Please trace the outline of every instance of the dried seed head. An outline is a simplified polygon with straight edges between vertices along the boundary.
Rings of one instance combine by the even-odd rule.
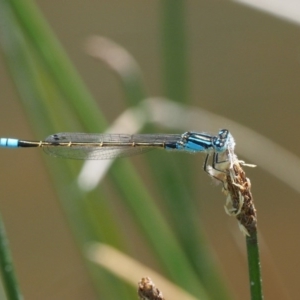
[[[138,296],[139,296],[141,300],[164,300],[164,298],[161,292],[157,289],[152,281],[149,277],[143,277],[138,284]]]
[[[251,184],[240,164],[239,160],[235,159],[232,164],[232,168],[229,168],[226,177],[227,189],[231,199],[231,209],[226,208],[237,218],[239,222],[239,226],[243,233],[250,236],[252,232],[256,231],[257,220],[256,211],[254,206],[253,199],[250,188],[251,188]]]

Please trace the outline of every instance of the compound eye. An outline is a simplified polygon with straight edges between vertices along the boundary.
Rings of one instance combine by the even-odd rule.
[[[223,129],[219,131],[219,134],[220,138],[225,139],[227,138],[229,131],[227,129]]]
[[[224,145],[225,144],[224,141],[220,140],[221,139],[216,139],[215,144],[218,148],[222,148]]]

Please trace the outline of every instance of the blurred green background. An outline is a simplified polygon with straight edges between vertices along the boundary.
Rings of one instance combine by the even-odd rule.
[[[186,103],[203,108],[233,120],[258,132],[299,156],[300,143],[297,130],[300,125],[300,83],[300,28],[296,25],[231,2],[219,1],[185,1],[182,6],[185,46],[186,72],[183,93],[187,97]],[[13,151],[2,149],[1,154],[1,187],[0,208],[6,227],[12,250],[16,271],[22,291],[26,299],[117,299],[108,295],[102,286],[106,280],[98,282],[98,295],[89,274],[79,251],[78,240],[71,231],[66,211],[62,209],[54,184],[63,174],[58,174],[53,181],[46,165],[59,164],[38,149]],[[39,8],[78,71],[109,123],[113,122],[128,106],[124,92],[117,76],[103,64],[94,60],[85,53],[84,46],[87,38],[93,34],[108,37],[128,50],[138,63],[142,71],[147,94],[151,96],[165,96],[170,94],[166,88],[163,25],[164,20],[163,1],[72,1],[35,1]],[[298,235],[298,212],[300,208],[299,194],[259,167],[245,170],[252,183],[252,190],[258,214],[262,264],[263,286],[266,299],[298,299],[300,292],[299,280],[300,246],[296,239]],[[187,188],[194,187],[187,202],[199,219],[194,222],[202,244],[203,234],[206,240],[205,249],[211,253],[214,264],[228,288],[229,299],[249,299],[248,278],[244,239],[238,230],[236,221],[225,214],[223,208],[225,197],[202,170],[203,156],[178,155],[161,153],[167,165],[174,165],[174,172],[178,172],[190,182],[181,183]],[[108,219],[116,220],[116,229],[107,229],[105,220],[91,220],[101,231],[100,240],[110,242],[102,236],[120,228],[124,247],[122,251],[163,273],[162,268],[145,241],[141,231],[129,212],[111,180],[105,179],[97,189],[107,195],[102,199],[94,198],[91,210],[101,209],[102,201],[107,201]],[[40,140],[45,136],[37,136],[28,114],[19,101],[2,53],[0,67],[1,108],[0,113],[0,136]],[[164,165],[154,165],[155,173],[144,160],[149,158],[152,165],[158,154],[150,153],[140,157],[128,158],[137,169],[137,173],[150,190],[150,195],[157,200],[156,204],[174,232],[179,229],[174,227],[164,203],[164,199],[156,187],[155,178]],[[70,177],[76,178],[81,162],[75,162]],[[237,153],[249,163],[254,163],[239,153],[239,140],[237,140]],[[121,299],[134,299],[134,292],[129,289],[130,298],[125,296]],[[207,128],[190,128],[190,130],[205,131]],[[56,131],[72,130],[67,126]],[[120,283],[114,281],[117,290]],[[184,222],[177,227],[186,227]],[[234,135],[235,128],[229,128]]]

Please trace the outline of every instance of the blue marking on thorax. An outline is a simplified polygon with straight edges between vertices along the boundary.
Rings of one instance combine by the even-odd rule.
[[[207,150],[208,148],[201,143],[201,144],[196,143],[195,140],[191,139],[189,139],[184,146],[184,150],[194,152],[203,152]]]
[[[199,135],[201,134],[188,132],[183,135],[181,141],[177,143],[177,149],[179,150],[191,152],[205,152],[209,151],[213,149],[212,141],[209,136],[203,135]]]
[[[18,144],[19,140],[18,139],[6,138],[0,138],[0,147],[3,147],[14,148],[18,147]]]

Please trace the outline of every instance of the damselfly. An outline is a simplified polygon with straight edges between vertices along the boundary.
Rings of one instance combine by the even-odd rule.
[[[9,138],[0,138],[0,147],[15,148],[41,147],[49,155],[71,159],[97,160],[114,158],[128,156],[141,153],[154,149],[162,149],[179,151],[193,153],[202,152],[207,154],[206,161],[206,165],[209,154],[214,153],[214,158],[213,165],[217,163],[218,154],[224,153],[227,150],[234,147],[234,141],[232,136],[227,129],[223,129],[215,136],[204,133],[194,132],[186,132],[182,134],[101,134],[75,133],[59,133],[51,135],[43,141],[32,141]]]

